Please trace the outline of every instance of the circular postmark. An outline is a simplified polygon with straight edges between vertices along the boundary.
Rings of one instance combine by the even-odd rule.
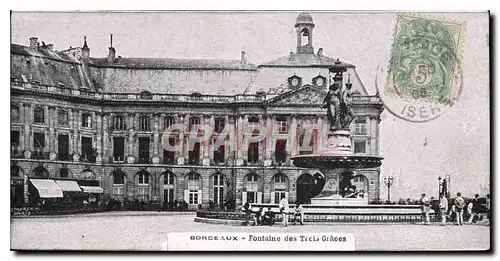
[[[386,83],[381,85],[376,81],[376,86],[381,99],[387,110],[397,117],[412,122],[426,122],[437,118],[456,103],[461,94],[462,84],[462,71],[460,67],[459,53],[461,52],[462,24],[442,22],[435,20],[404,15],[399,15],[397,22],[392,48],[388,74]],[[383,71],[379,70],[377,74]]]

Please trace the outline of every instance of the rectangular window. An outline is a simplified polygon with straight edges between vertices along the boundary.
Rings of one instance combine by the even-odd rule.
[[[82,157],[82,161],[85,162],[95,162],[94,152],[93,149],[92,138],[90,137],[83,137],[82,135],[81,139]]]
[[[63,160],[64,161],[69,160],[69,136],[67,135],[59,134],[58,137],[58,154],[57,156],[59,160]]]
[[[313,132],[308,138],[309,140],[309,144],[307,144],[306,135],[306,133],[305,133],[301,135],[299,139],[299,153],[300,155],[311,154],[313,153],[314,144],[315,136]]]
[[[138,189],[138,200],[149,201],[149,186],[139,186]]]
[[[151,130],[150,129],[150,120],[149,116],[144,115],[139,118],[139,126],[140,130],[147,131]]]
[[[354,153],[366,153],[366,141],[364,140],[358,140],[354,141]]]
[[[276,122],[277,123],[278,133],[281,134],[286,134],[288,131],[288,127],[287,120],[284,118],[278,118]]]
[[[58,113],[58,125],[61,126],[69,126],[69,119],[68,112],[63,110],[59,110]]]
[[[174,117],[166,117],[164,120],[164,129],[167,129],[175,123]]]
[[[247,159],[249,163],[257,163],[259,158],[259,143],[257,142],[252,142],[249,144],[248,151],[248,159]]]
[[[220,133],[224,130],[225,126],[225,118],[215,118],[215,123],[214,130],[216,133]]]
[[[92,126],[92,118],[91,114],[87,113],[83,113],[82,116],[82,126],[87,128],[91,128]]]
[[[277,163],[285,163],[286,161],[287,156],[286,155],[286,144],[287,140],[283,139],[279,139],[281,140],[277,140],[275,148],[275,158]]]
[[[366,135],[367,133],[367,125],[366,118],[356,118],[354,122],[354,128],[355,126],[354,133],[356,135]]]
[[[33,152],[33,156],[37,158],[44,157],[45,139],[45,134],[43,133],[34,133],[33,138],[33,146],[34,150]]]
[[[192,131],[193,126],[196,125],[200,125],[200,118],[196,117],[190,117],[189,119],[189,123],[188,130],[191,131]]]
[[[125,160],[124,157],[125,137],[113,137],[113,160],[116,162],[122,162]]]
[[[149,163],[150,151],[150,138],[148,137],[139,137],[139,163]]]
[[[169,138],[169,143],[172,148],[171,148],[168,150],[164,149],[163,152],[163,163],[166,164],[174,164],[175,162],[175,152],[173,149],[173,148],[176,144],[176,138],[172,137]]]
[[[44,108],[40,107],[35,107],[34,112],[34,123],[43,124],[45,120],[45,113]]]
[[[11,105],[11,121],[14,122],[19,122],[20,120],[20,118],[19,107],[14,105]]]
[[[124,130],[126,129],[125,118],[124,116],[115,116],[113,119],[113,126],[115,130]]]
[[[280,200],[286,197],[286,193],[284,189],[283,190],[281,189],[276,189],[274,194],[275,196],[274,200],[274,204],[279,204]]]
[[[214,187],[214,203],[217,205],[219,205],[223,203],[224,202],[223,199],[224,188],[222,187]]]
[[[20,153],[19,147],[20,143],[20,132],[18,131],[11,131],[11,154],[14,156],[19,155]]]
[[[189,151],[188,155],[189,159],[188,160],[189,164],[193,165],[197,165],[199,164],[200,154],[200,143],[198,142],[196,142],[193,147],[193,149]],[[190,149],[189,147],[188,149]]]
[[[214,162],[217,163],[224,163],[225,161],[225,147],[224,145],[220,145],[218,148],[214,148]]]
[[[124,195],[124,185],[119,185],[113,184],[113,190],[112,192],[115,197],[120,197]]]
[[[189,193],[189,202],[187,203],[192,204],[198,204],[198,190],[190,190]]]

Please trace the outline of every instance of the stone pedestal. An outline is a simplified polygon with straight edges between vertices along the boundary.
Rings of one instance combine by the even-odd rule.
[[[236,162],[236,166],[242,166],[244,163],[243,159],[237,159]]]
[[[184,165],[185,163],[185,158],[181,157],[180,156],[177,160],[177,165]]]
[[[157,156],[156,156],[152,158],[152,163],[155,164],[159,164],[160,160],[161,159]]]
[[[202,165],[205,166],[210,166],[210,158],[203,158],[202,161]]]

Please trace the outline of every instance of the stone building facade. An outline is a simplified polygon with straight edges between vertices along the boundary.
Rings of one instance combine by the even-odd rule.
[[[310,14],[302,13],[296,19],[297,51],[258,66],[247,61],[245,51],[238,60],[208,60],[149,58],[124,58],[117,55],[114,47],[110,45],[108,58],[92,58],[86,39],[83,46],[63,51],[54,50],[52,44],[40,46],[37,38],[31,37],[29,46],[11,44],[11,186],[12,203],[29,203],[28,186],[31,178],[64,179],[92,182],[103,189],[104,196],[124,201],[137,199],[162,202],[185,201],[193,208],[213,202],[217,205],[232,199],[238,206],[246,201],[268,203],[274,203],[285,196],[292,202],[307,199],[307,189],[314,175],[321,175],[320,171],[294,167],[290,158],[301,153],[314,153],[320,151],[326,129],[326,111],[320,107],[330,82],[329,66],[341,64],[347,68],[343,78],[352,84],[355,95],[352,104],[356,118],[351,127],[354,153],[379,154],[380,117],[383,107],[378,96],[368,94],[353,65],[325,56],[321,47],[316,54],[313,45],[313,20]],[[380,168],[356,171],[355,184],[362,195],[370,200],[379,200]],[[192,130],[194,125],[213,129],[199,140]],[[261,128],[259,133],[265,133],[265,139],[255,141],[249,126]],[[176,123],[187,127],[168,133],[164,131]],[[165,143],[175,145],[175,151],[165,150]],[[306,136],[311,138],[308,148]],[[218,140],[223,146],[215,146]]]

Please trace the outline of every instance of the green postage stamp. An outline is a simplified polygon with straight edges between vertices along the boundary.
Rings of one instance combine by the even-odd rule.
[[[462,86],[462,76],[460,64],[463,47],[463,37],[465,28],[463,24],[455,22],[448,22],[406,14],[399,14],[397,18],[395,32],[393,40],[387,83],[382,93],[387,109],[400,118],[414,122],[425,122],[439,117],[447,107],[451,107],[459,98]]]

